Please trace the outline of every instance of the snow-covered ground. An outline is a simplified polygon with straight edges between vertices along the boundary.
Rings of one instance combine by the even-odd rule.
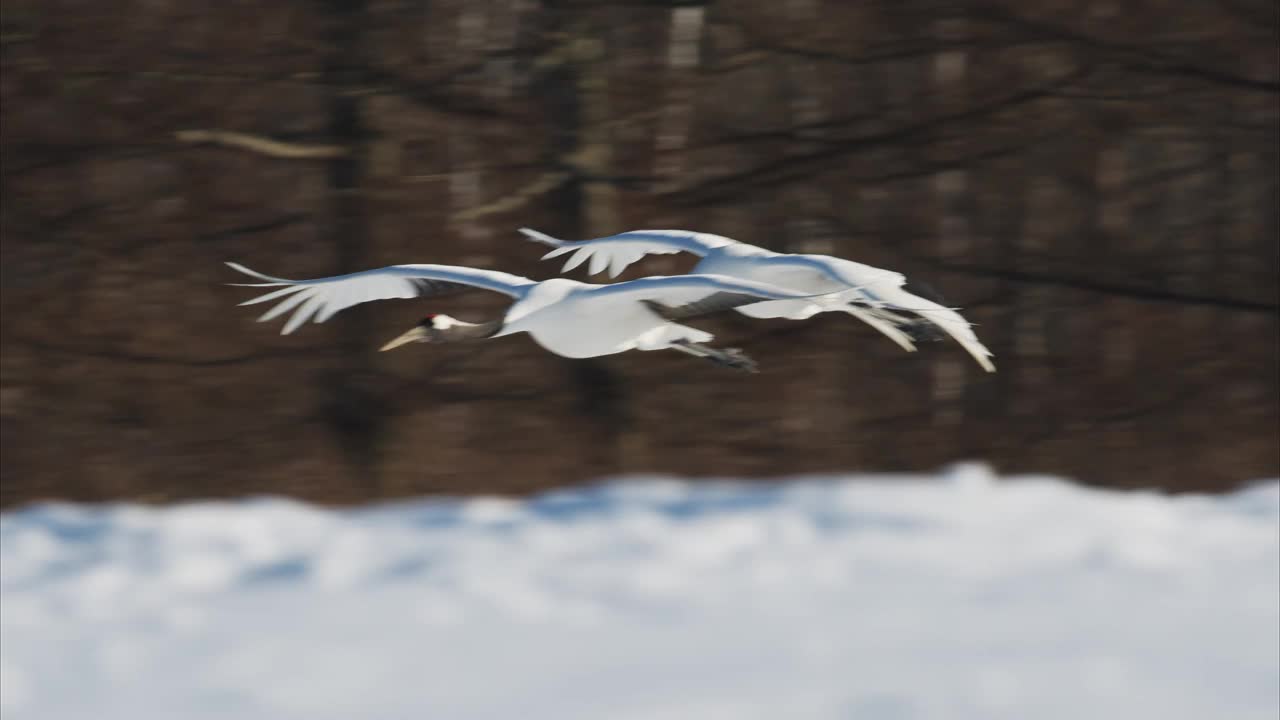
[[[1280,483],[1270,482],[1224,497],[1180,497],[1092,490],[1044,477],[996,478],[978,465],[938,475],[810,478],[783,484],[688,483],[664,478],[640,478],[544,495],[525,502],[493,499],[404,503],[337,512],[277,499],[151,507],[44,505],[0,515],[0,701],[4,719],[449,720],[489,719],[630,720],[1189,719],[1275,720],[1280,708]]]

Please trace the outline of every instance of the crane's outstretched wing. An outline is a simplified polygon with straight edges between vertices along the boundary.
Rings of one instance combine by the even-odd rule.
[[[270,320],[293,310],[293,314],[280,332],[288,335],[309,319],[317,323],[324,322],[337,312],[360,303],[385,299],[428,297],[475,289],[491,290],[521,299],[536,282],[530,279],[502,272],[454,266],[425,264],[392,266],[344,275],[310,280],[291,280],[267,276],[235,263],[227,262],[228,267],[265,282],[238,285],[253,287],[282,287],[242,303],[246,305],[281,300],[258,319],[259,323]]]
[[[672,322],[723,311],[759,302],[779,300],[812,300],[816,295],[793,291],[758,282],[708,274],[695,274],[682,276],[655,276],[604,286],[598,286],[592,293],[633,299],[647,306],[661,317]]]
[[[608,269],[610,277],[616,277],[629,265],[649,254],[670,254],[686,252],[701,256],[716,248],[738,242],[721,236],[682,230],[645,230],[631,231],[611,236],[581,241],[565,241],[528,228],[521,228],[520,232],[533,241],[555,248],[542,257],[548,259],[572,253],[562,269],[562,273],[571,270],[589,259],[588,272],[594,275]]]

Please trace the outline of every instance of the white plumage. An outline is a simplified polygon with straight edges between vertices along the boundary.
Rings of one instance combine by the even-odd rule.
[[[289,280],[261,274],[233,262],[227,265],[264,282],[245,284],[254,287],[279,287],[242,305],[279,301],[258,320],[267,321],[293,311],[281,332],[288,335],[309,319],[322,323],[339,311],[360,303],[384,299],[426,297],[475,288],[506,294],[515,300],[500,319],[485,323],[467,323],[442,315],[429,315],[420,325],[387,344],[385,350],[412,341],[427,342],[487,338],[526,332],[547,351],[570,358],[587,358],[635,350],[673,349],[749,370],[753,363],[735,351],[718,350],[701,345],[713,338],[710,333],[680,324],[680,320],[762,301],[797,300],[822,303],[823,299],[749,280],[701,274],[667,277],[652,277],[604,286],[560,278],[540,282],[503,272],[445,265],[397,265],[345,275],[311,280]]]
[[[922,319],[952,337],[988,372],[995,372],[991,352],[978,340],[969,323],[955,310],[905,290],[906,278],[899,273],[825,255],[778,253],[721,236],[682,230],[643,230],[581,241],[565,241],[525,227],[519,231],[530,239],[553,248],[543,259],[568,256],[563,272],[589,261],[588,272],[594,274],[607,270],[613,278],[644,255],[686,252],[702,257],[692,273],[719,275],[765,283],[810,295],[823,295],[819,300],[806,298],[765,301],[735,308],[750,317],[804,319],[821,312],[842,311],[852,315],[872,326],[908,351],[915,351],[915,342],[909,331],[918,330]]]

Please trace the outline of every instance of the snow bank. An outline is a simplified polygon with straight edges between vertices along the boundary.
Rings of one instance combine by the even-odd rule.
[[[44,505],[0,515],[0,707],[6,720],[356,719],[754,720],[761,719],[917,720],[930,718],[1275,720],[1280,706],[1280,483],[1270,482],[1221,498],[1091,490],[1046,477],[996,479],[981,467],[962,467],[938,477],[880,476],[809,478],[778,485],[698,483],[650,477],[543,495],[526,502],[492,499],[403,503],[335,513],[280,498],[149,507]]]

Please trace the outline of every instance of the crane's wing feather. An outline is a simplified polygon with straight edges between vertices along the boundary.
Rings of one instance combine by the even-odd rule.
[[[236,263],[227,262],[227,266],[264,282],[239,284],[252,287],[277,287],[281,288],[241,303],[245,305],[276,301],[281,301],[261,316],[258,321],[267,321],[293,311],[292,315],[282,329],[281,334],[290,334],[309,319],[322,323],[337,312],[360,303],[385,299],[434,297],[482,288],[521,299],[535,282],[530,279],[502,272],[444,265],[397,265],[344,275],[310,280],[291,280],[264,275]]]
[[[677,305],[668,305],[655,300],[645,299],[641,301],[661,317],[672,322],[679,322],[689,318],[712,314],[760,302],[761,298],[754,293],[743,293],[720,291],[692,301]]]
[[[680,276],[654,276],[610,285],[598,286],[593,292],[599,295],[632,299],[642,303],[669,321],[674,322],[764,301],[804,299],[816,297],[811,294],[788,290],[764,283],[708,274],[695,274]]]
[[[617,277],[627,266],[650,254],[671,254],[683,252],[704,256],[713,249],[737,242],[721,236],[682,230],[645,230],[631,231],[611,236],[579,241],[562,240],[528,228],[521,228],[520,232],[529,239],[554,248],[542,259],[569,255],[561,272],[567,272],[589,260],[588,274],[597,274],[607,269],[611,277]]]

